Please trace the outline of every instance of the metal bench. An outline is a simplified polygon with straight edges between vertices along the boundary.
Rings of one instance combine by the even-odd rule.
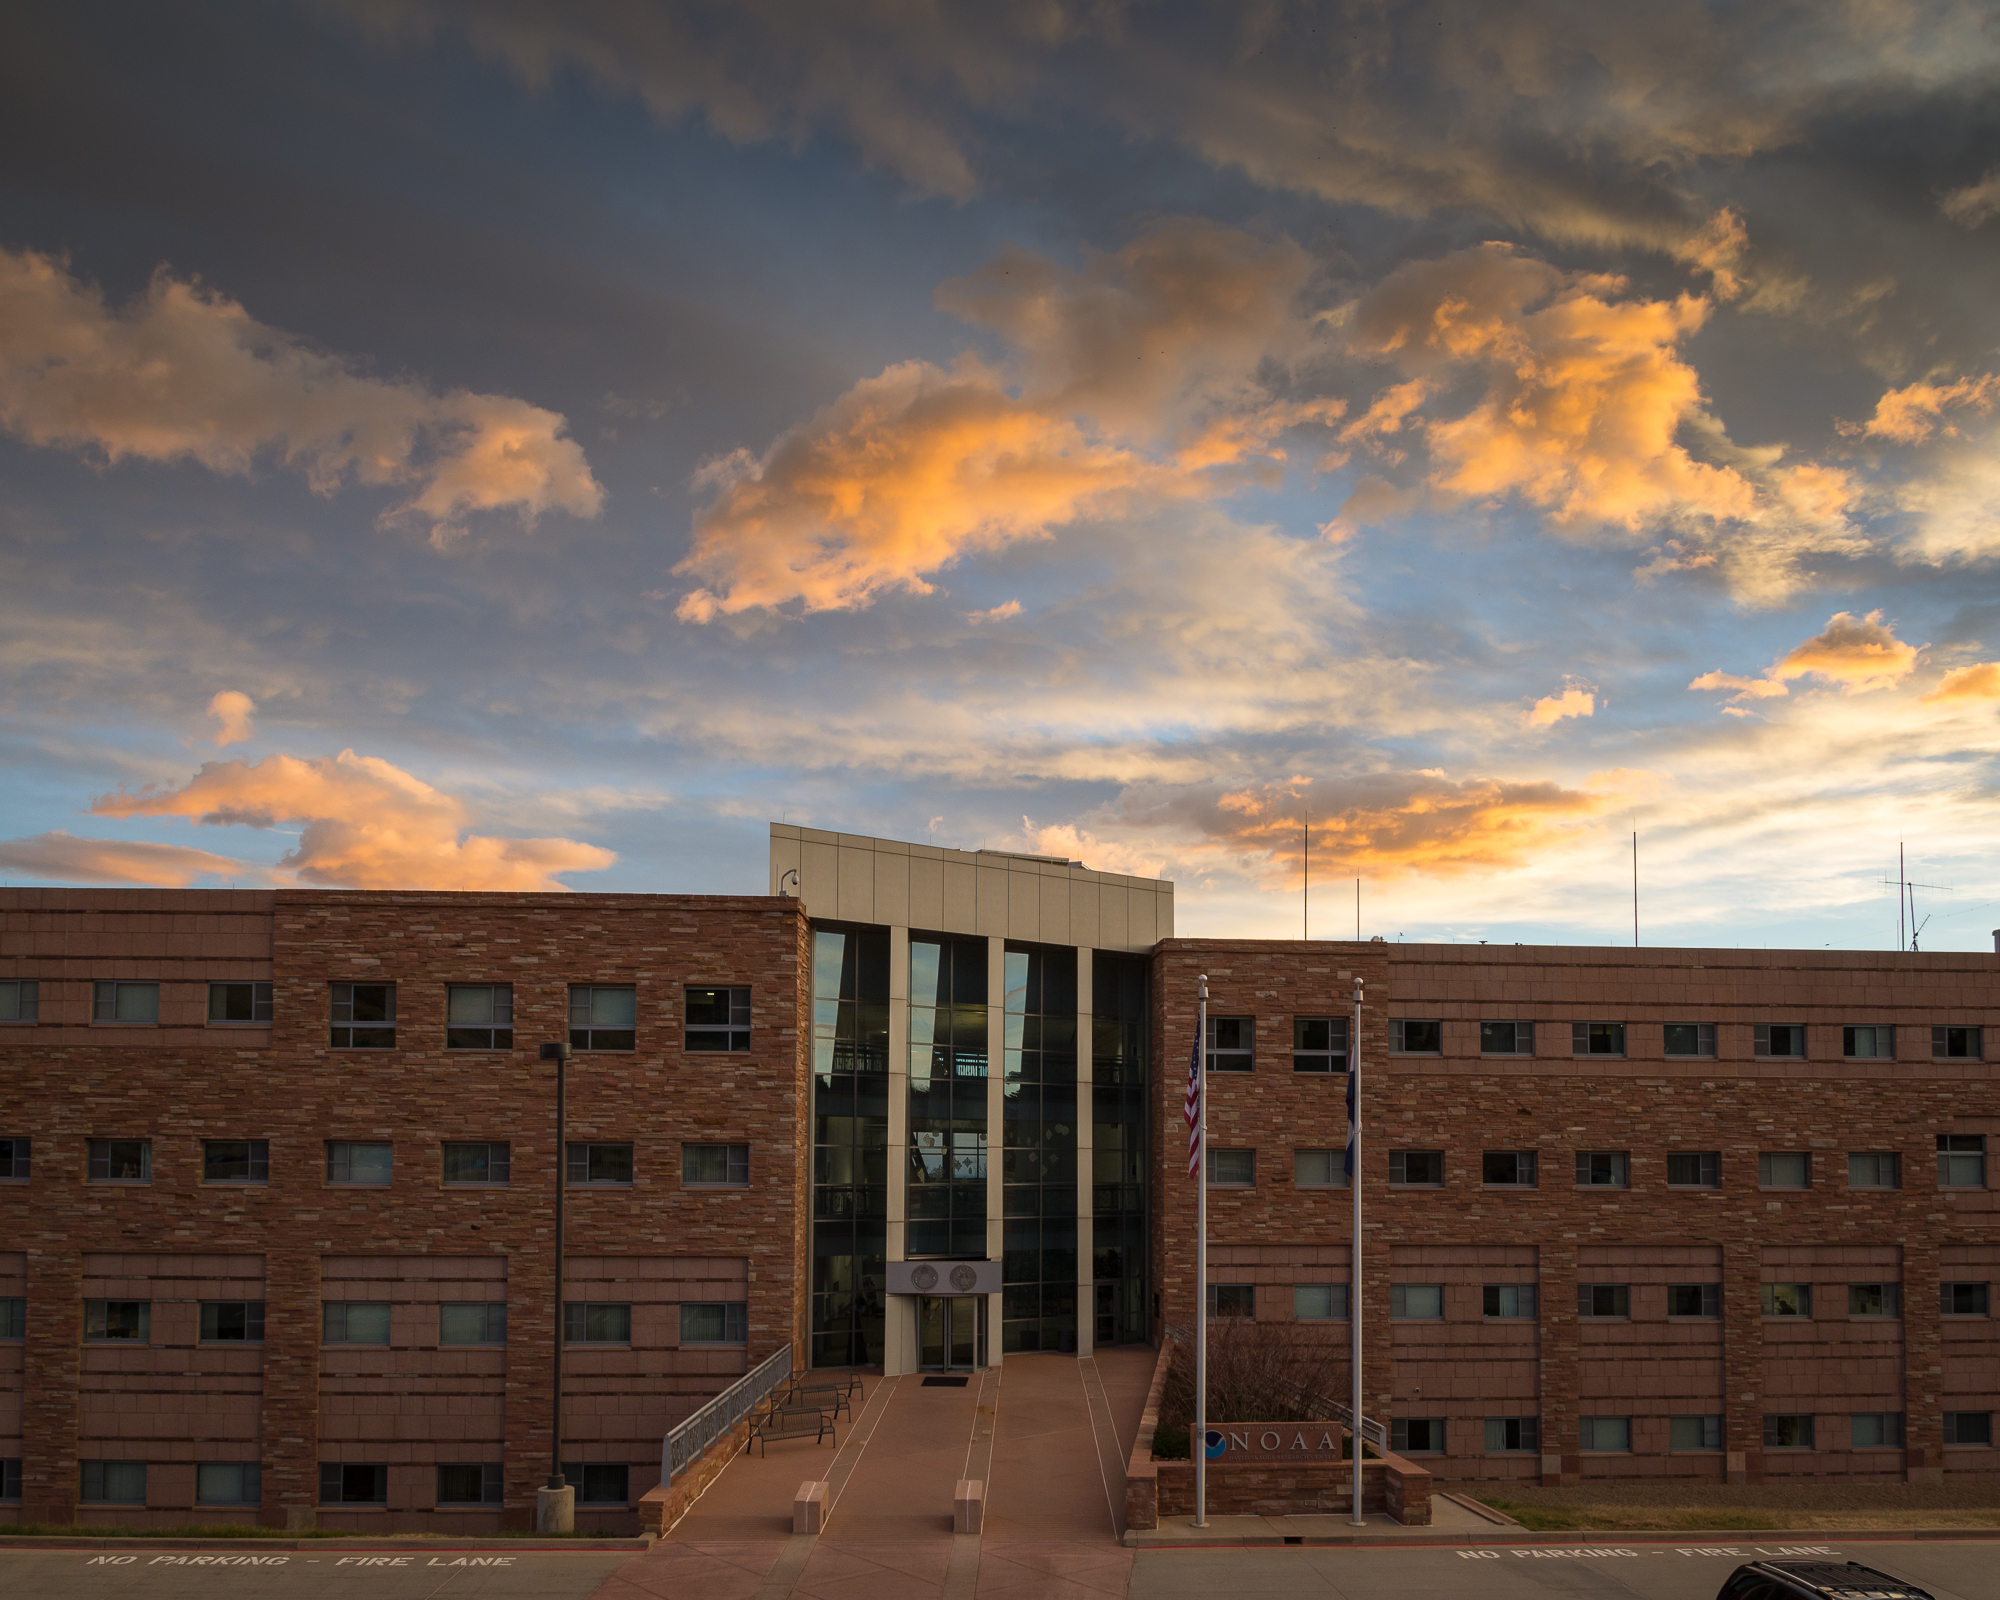
[[[836,1420],[843,1411],[851,1417],[852,1413],[848,1397],[854,1385],[830,1380],[807,1382],[795,1381],[787,1391],[781,1403],[786,1406],[803,1405],[820,1405],[830,1410]]]
[[[781,1405],[773,1407],[754,1423],[748,1441],[766,1445],[769,1441],[800,1438],[812,1438],[817,1442],[823,1442],[834,1433],[834,1419],[822,1407]],[[767,1455],[767,1449],[760,1448],[760,1455]]]

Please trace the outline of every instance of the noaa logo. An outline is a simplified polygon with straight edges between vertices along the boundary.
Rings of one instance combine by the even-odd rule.
[[[953,1268],[950,1275],[951,1286],[962,1294],[972,1292],[977,1282],[977,1273],[971,1265],[961,1263]]]
[[[1214,1430],[1208,1430],[1204,1436],[1204,1459],[1214,1460],[1222,1457],[1228,1447],[1228,1441],[1224,1433]]]
[[[911,1273],[911,1281],[914,1287],[920,1291],[928,1291],[937,1285],[939,1278],[936,1268],[926,1263],[914,1268]]]

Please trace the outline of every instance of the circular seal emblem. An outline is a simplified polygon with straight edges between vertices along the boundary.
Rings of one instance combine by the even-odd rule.
[[[1204,1454],[1206,1459],[1213,1460],[1220,1458],[1228,1448],[1227,1438],[1221,1431],[1209,1430],[1204,1434]]]
[[[953,1268],[950,1274],[950,1282],[953,1288],[962,1294],[972,1292],[977,1282],[977,1272],[971,1265],[962,1263]]]
[[[939,1280],[936,1268],[928,1264],[921,1264],[912,1269],[911,1280],[914,1287],[920,1291],[927,1291],[934,1288]]]

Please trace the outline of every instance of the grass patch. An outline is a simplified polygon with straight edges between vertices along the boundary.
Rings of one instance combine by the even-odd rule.
[[[27,1523],[0,1525],[0,1536],[157,1539],[165,1538],[244,1539],[349,1538],[363,1536],[350,1530],[317,1530],[302,1532],[242,1524],[148,1528]]]

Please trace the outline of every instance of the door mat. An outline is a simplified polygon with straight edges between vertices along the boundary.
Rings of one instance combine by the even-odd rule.
[[[931,1376],[923,1378],[921,1387],[944,1387],[961,1388],[967,1386],[969,1378],[962,1376],[953,1377],[947,1376]]]

